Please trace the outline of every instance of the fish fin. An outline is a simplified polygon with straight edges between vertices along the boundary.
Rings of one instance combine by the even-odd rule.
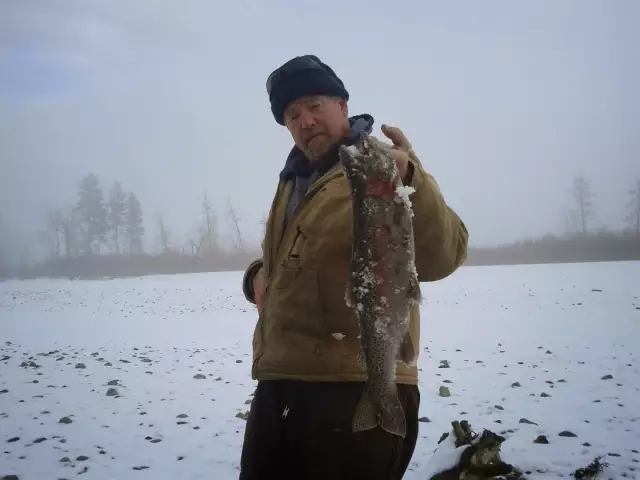
[[[421,291],[420,284],[416,275],[411,275],[411,276],[407,290],[407,298],[413,303],[420,303],[422,296]]]
[[[354,293],[353,284],[351,280],[352,279],[347,279],[345,286],[345,297],[344,297],[347,307],[351,308],[355,308],[357,304]]]
[[[373,429],[378,426],[378,409],[371,399],[366,387],[362,394],[354,414],[352,427],[354,432],[359,432]]]
[[[388,394],[382,405],[380,413],[380,425],[385,431],[403,438],[406,436],[407,424],[405,414],[400,400],[396,394]]]
[[[397,360],[409,367],[415,366],[416,362],[416,354],[411,337],[408,331],[406,335],[405,335],[398,351],[398,356]]]

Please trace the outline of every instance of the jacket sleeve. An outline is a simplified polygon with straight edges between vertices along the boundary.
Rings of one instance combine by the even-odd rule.
[[[253,287],[253,281],[256,274],[260,269],[263,265],[263,259],[257,259],[250,263],[250,264],[245,271],[242,283],[242,287],[243,293],[245,297],[250,303],[255,304],[255,295]]]
[[[416,267],[420,283],[440,280],[450,275],[460,267],[467,257],[467,250],[469,234],[466,227],[458,215],[446,204],[442,194],[434,178],[424,170],[418,158],[411,151],[409,169],[409,181],[406,186],[414,187],[415,191],[410,197],[414,213],[413,223],[415,244]]]

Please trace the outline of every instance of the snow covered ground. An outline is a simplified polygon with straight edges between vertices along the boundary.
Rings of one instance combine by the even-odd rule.
[[[38,480],[76,477],[103,479],[236,479],[247,408],[255,385],[250,377],[252,333],[256,314],[240,293],[241,272],[90,281],[42,280],[0,282],[0,475],[15,474],[22,480]],[[502,459],[532,472],[529,478],[566,477],[601,454],[609,465],[602,478],[640,478],[640,263],[617,263],[464,268],[447,280],[424,286],[421,368],[421,432],[408,480],[425,479],[425,465],[452,420],[467,419],[477,432],[484,427],[506,436]],[[440,386],[448,387],[452,396],[440,397]],[[549,444],[533,442],[543,434]]]

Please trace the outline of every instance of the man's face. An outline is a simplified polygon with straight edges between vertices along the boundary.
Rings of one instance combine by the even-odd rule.
[[[306,156],[312,162],[317,160],[327,153],[332,147],[347,135],[349,127],[347,103],[343,99],[321,96],[308,96],[300,98],[288,105],[284,113],[285,123],[298,147]]]

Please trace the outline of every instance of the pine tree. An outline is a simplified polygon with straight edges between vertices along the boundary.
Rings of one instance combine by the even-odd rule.
[[[110,240],[112,240],[117,254],[121,254],[120,241],[121,235],[125,226],[127,205],[127,196],[123,191],[120,182],[115,181],[112,189],[109,194],[108,211],[108,231]]]
[[[104,200],[104,195],[97,176],[91,173],[82,179],[79,187],[77,208],[79,216],[79,223],[82,234],[84,254],[89,255],[96,253],[100,254],[100,244],[104,242],[107,229],[107,212]]]
[[[140,202],[134,194],[130,193],[127,198],[126,218],[125,227],[126,235],[129,242],[129,254],[137,254],[142,253],[143,249],[142,241],[145,230],[143,226],[143,214]]]

